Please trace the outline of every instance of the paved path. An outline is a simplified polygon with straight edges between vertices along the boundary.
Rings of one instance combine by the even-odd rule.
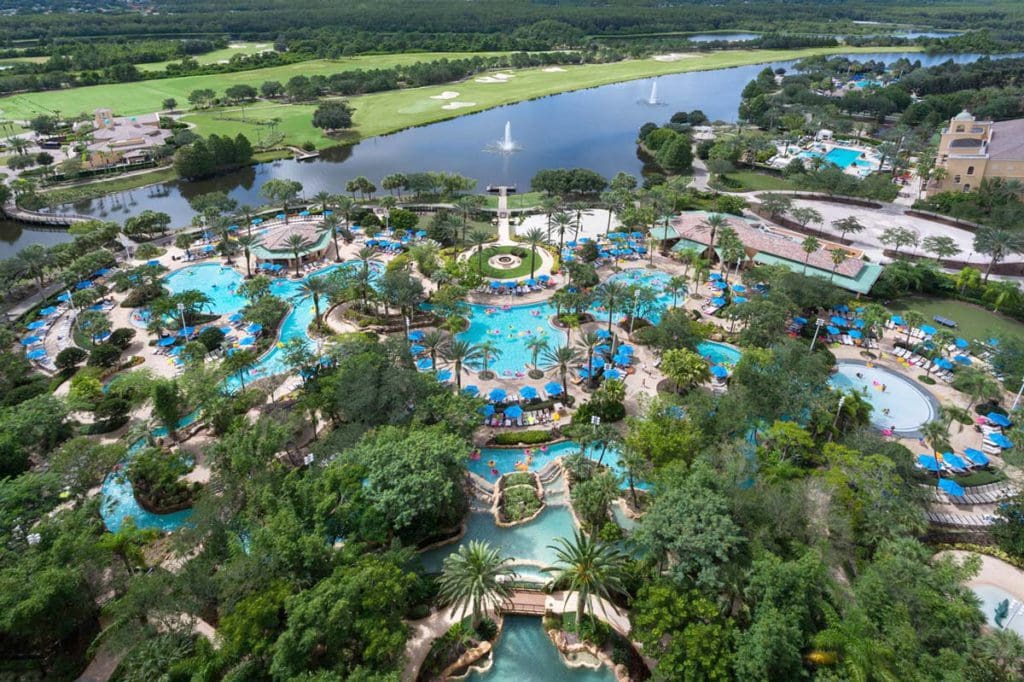
[[[970,586],[987,584],[999,587],[1011,594],[1020,601],[1024,602],[1024,571],[1017,568],[999,559],[986,555],[975,555],[980,557],[982,564],[978,575],[968,580],[966,584]],[[953,550],[940,553],[936,556],[949,556],[961,561],[975,554],[970,552]]]
[[[498,198],[498,244],[513,244],[514,242],[511,237],[511,233],[508,209],[508,197],[506,187],[501,187]]]

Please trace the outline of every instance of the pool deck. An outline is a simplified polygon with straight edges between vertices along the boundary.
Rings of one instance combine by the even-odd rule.
[[[958,550],[950,550],[941,552],[936,555],[943,557],[949,556],[961,562],[971,556],[978,556],[981,560],[981,568],[978,575],[966,581],[967,586],[980,585],[994,585],[1014,596],[1018,600],[1024,603],[1024,571],[1017,568],[997,558],[991,556]]]

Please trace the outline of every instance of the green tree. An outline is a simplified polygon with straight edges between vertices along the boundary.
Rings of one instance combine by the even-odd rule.
[[[260,191],[260,195],[272,203],[281,205],[285,218],[285,222],[288,223],[288,209],[290,204],[302,191],[303,187],[300,182],[292,180],[275,178],[268,181],[261,186]]]
[[[315,315],[315,325],[319,327],[321,324],[321,310],[320,308],[321,298],[326,296],[329,290],[329,283],[325,277],[309,277],[300,285],[299,290],[303,296],[311,297],[313,302]]]
[[[529,244],[531,251],[531,262],[530,279],[534,278],[538,259],[537,256],[537,246],[546,243],[547,239],[546,235],[543,229],[536,227],[529,230],[523,238],[525,242]]]
[[[567,379],[569,368],[580,360],[578,352],[570,346],[566,345],[547,349],[543,354],[547,370],[557,370],[560,376],[564,394],[569,396],[568,389],[568,381]]]
[[[821,248],[821,243],[815,236],[807,236],[801,243],[801,249],[806,253],[804,264],[803,273],[806,274],[807,266],[810,256],[812,255]]]
[[[324,130],[328,133],[350,128],[352,127],[352,118],[353,110],[346,102],[337,100],[329,100],[320,103],[314,112],[312,122],[313,126]]]
[[[506,565],[513,560],[509,557],[503,557],[499,549],[493,548],[486,542],[474,540],[460,546],[458,551],[445,558],[439,583],[441,600],[458,608],[460,614],[470,613],[472,628],[477,629],[483,615],[488,611],[496,611],[512,594],[511,580],[515,578],[515,571]]]
[[[855,235],[867,228],[854,216],[847,217],[838,219],[831,222],[832,228],[840,233],[841,238],[845,239],[847,234],[851,234]]]
[[[295,262],[295,277],[298,278],[301,276],[300,267],[302,254],[309,244],[304,236],[298,233],[293,233],[288,235],[285,242],[292,254]]]
[[[678,392],[686,391],[711,379],[710,369],[704,359],[696,352],[683,348],[665,350],[662,357],[661,371],[676,385]]]
[[[581,627],[584,616],[592,608],[591,599],[610,600],[613,594],[626,594],[623,582],[626,557],[619,550],[577,530],[572,539],[555,538],[555,544],[549,546],[555,553],[555,564],[542,570],[552,575],[552,582],[576,595],[576,623]]]
[[[453,366],[453,372],[455,376],[457,390],[461,392],[461,376],[463,371],[468,371],[469,366],[474,366],[483,358],[483,352],[478,346],[464,340],[452,339],[442,351],[443,358]]]

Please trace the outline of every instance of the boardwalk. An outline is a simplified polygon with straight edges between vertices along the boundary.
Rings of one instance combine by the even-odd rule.
[[[73,224],[93,220],[89,217],[73,214],[51,214],[34,211],[18,207],[12,199],[3,205],[3,213],[13,220],[29,224],[59,227],[68,227]]]

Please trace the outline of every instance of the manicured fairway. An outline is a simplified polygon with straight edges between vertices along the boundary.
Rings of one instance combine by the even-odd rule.
[[[914,310],[923,314],[933,326],[932,317],[938,315],[948,318],[958,323],[958,328],[952,332],[969,340],[975,339],[984,340],[993,334],[1010,335],[1024,335],[1024,324],[1007,317],[972,304],[948,299],[909,298],[896,301],[889,305],[890,309],[896,312],[904,312],[908,310]]]
[[[232,43],[229,47],[219,50],[215,50],[208,53],[194,56],[195,60],[202,65],[226,62],[236,55],[251,55],[273,50],[273,42],[252,42],[248,43]],[[180,60],[167,61],[150,63],[141,63],[136,65],[141,71],[163,71],[170,64],[180,62]]]

